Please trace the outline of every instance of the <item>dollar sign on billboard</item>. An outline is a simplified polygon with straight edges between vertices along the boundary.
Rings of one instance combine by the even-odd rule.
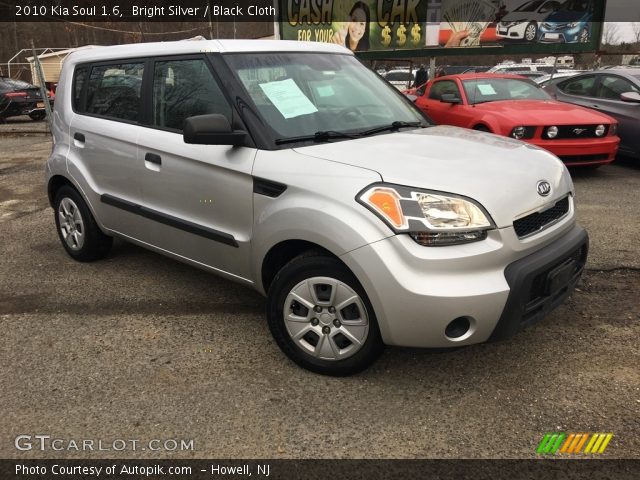
[[[405,45],[407,39],[406,34],[406,28],[404,25],[400,25],[400,26],[397,30],[396,35],[397,33],[397,42],[396,40],[397,45],[401,47]]]
[[[420,36],[421,29],[419,25],[415,23],[411,30],[412,41],[413,45],[417,45],[420,43],[421,35]]]
[[[390,46],[391,40],[390,32],[390,28],[387,24],[387,26],[385,26],[381,33],[382,37],[382,44],[386,47]]]

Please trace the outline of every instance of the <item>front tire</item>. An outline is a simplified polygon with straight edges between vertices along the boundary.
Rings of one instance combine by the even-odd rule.
[[[89,262],[100,259],[106,256],[111,248],[113,239],[102,232],[95,221],[86,203],[78,192],[68,184],[59,189],[55,196],[54,203],[54,213],[57,232],[61,242],[67,253],[74,259],[81,262]]]
[[[357,373],[369,367],[380,355],[384,348],[373,309],[361,285],[352,273],[337,259],[318,253],[307,253],[293,259],[278,272],[270,287],[267,302],[267,315],[269,327],[278,345],[287,356],[301,367],[320,374],[336,376],[345,376]]]
[[[535,41],[538,35],[538,28],[536,23],[534,22],[530,22],[527,26],[525,30],[524,35],[526,41],[531,42]]]

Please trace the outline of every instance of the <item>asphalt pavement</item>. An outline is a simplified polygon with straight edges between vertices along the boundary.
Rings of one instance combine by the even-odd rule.
[[[638,239],[640,231],[640,163],[624,161],[589,172],[574,172],[579,222],[590,230],[591,251],[583,283],[567,302],[546,319],[505,342],[445,351],[389,348],[370,370],[349,378],[325,378],[300,369],[283,356],[269,334],[264,315],[265,299],[251,290],[129,244],[118,241],[108,259],[87,265],[70,260],[59,243],[44,186],[44,162],[52,147],[48,136],[15,132],[0,136],[0,326],[0,458],[135,458],[534,458],[536,447],[546,432],[611,432],[615,435],[603,456],[609,458],[640,458],[640,325],[640,249]],[[146,446],[151,439],[193,440],[193,450],[155,451],[142,447],[134,451],[17,450],[13,442],[19,434],[44,434],[65,440],[92,440],[136,439]]]

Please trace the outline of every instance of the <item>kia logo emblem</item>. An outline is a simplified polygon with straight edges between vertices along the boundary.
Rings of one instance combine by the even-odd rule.
[[[537,191],[540,196],[547,196],[550,194],[551,190],[551,185],[546,181],[542,180],[537,183]]]

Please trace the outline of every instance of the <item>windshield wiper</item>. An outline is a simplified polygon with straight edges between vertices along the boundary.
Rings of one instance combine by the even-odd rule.
[[[391,124],[374,128],[360,132],[359,131],[359,135],[363,136],[367,136],[386,131],[396,131],[401,128],[410,127],[426,127],[427,125],[420,121],[411,122],[401,121],[395,121],[391,123]]]
[[[347,138],[355,139],[360,137],[360,134],[353,134],[344,132],[334,131],[329,130],[327,131],[318,131],[311,135],[307,135],[295,137],[276,139],[275,142],[277,145],[305,141],[326,142],[332,139]]]

